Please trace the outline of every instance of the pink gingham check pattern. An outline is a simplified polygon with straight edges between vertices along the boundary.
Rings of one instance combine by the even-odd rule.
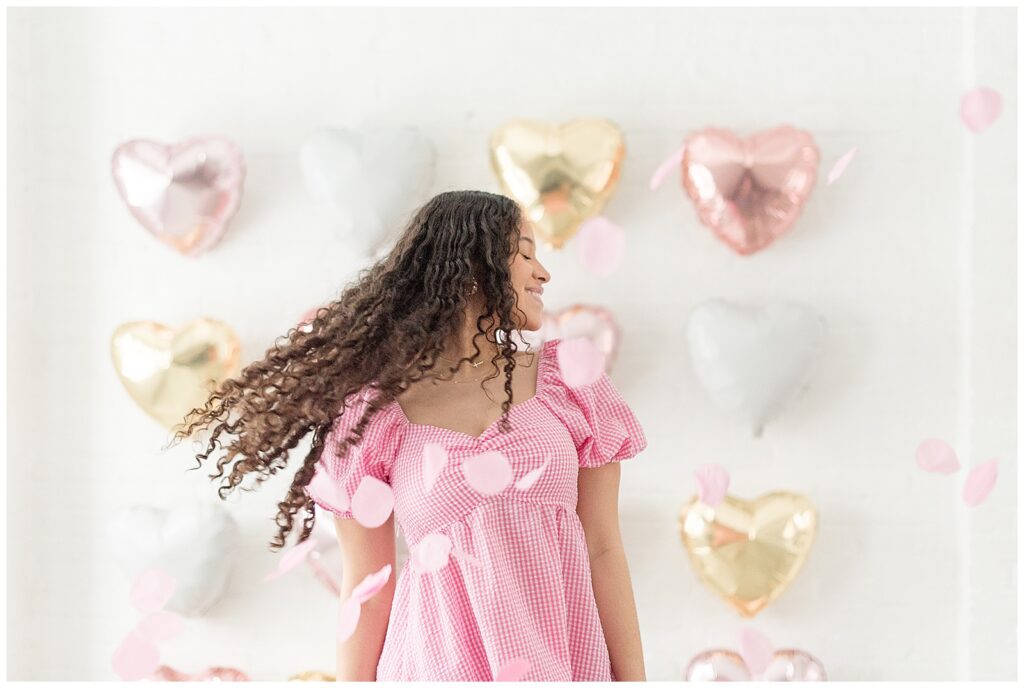
[[[578,469],[629,459],[648,446],[643,429],[606,374],[590,385],[571,389],[561,377],[556,352],[560,338],[545,342],[539,351],[537,391],[534,397],[514,404],[510,410],[511,432],[502,434],[496,421],[478,437],[444,428],[410,422],[396,401],[386,406],[370,421],[362,442],[342,457],[335,447],[362,415],[368,398],[362,394],[335,421],[325,443],[320,465],[349,497],[367,475],[389,483],[395,495],[395,516],[412,553],[424,535],[440,533],[450,538],[456,554],[437,571],[419,570],[412,555],[399,574],[386,637],[377,668],[377,681],[491,681],[499,668],[512,659],[523,658],[532,664],[523,681],[613,681],[607,646],[594,597],[585,533],[576,512]],[[459,468],[461,460],[488,451],[501,451],[513,469],[513,481],[500,493],[486,497],[471,489]],[[449,461],[430,491],[425,494],[421,466],[424,443],[443,444]],[[528,489],[519,490],[514,483],[547,461],[544,471]],[[341,511],[311,492],[307,492],[320,506],[342,518],[353,518],[351,508]]]

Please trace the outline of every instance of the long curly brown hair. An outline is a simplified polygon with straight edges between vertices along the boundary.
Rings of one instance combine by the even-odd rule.
[[[312,430],[314,440],[274,518],[280,530],[270,544],[272,551],[282,548],[292,530],[296,512],[306,509],[298,542],[308,539],[315,522],[314,503],[302,489],[310,483],[334,419],[352,403],[352,395],[367,387],[380,389],[351,433],[339,446],[341,453],[360,441],[371,417],[435,367],[435,357],[462,333],[473,279],[482,293],[484,308],[476,318],[477,332],[498,349],[492,364],[504,359],[506,401],[502,402],[501,432],[509,430],[508,412],[512,404],[512,372],[516,366],[514,337],[507,336],[523,322],[511,281],[510,266],[525,217],[519,205],[506,196],[473,190],[441,192],[417,210],[388,255],[358,273],[356,280],[344,288],[337,299],[317,310],[314,319],[288,330],[260,360],[248,364],[238,376],[220,382],[203,407],[191,410],[175,428],[172,445],[202,429],[207,438],[205,451],[196,455],[198,469],[221,444],[219,437],[225,432],[234,435],[210,480],[222,479],[218,494],[222,500],[250,473],[255,473],[255,486],[239,488],[249,492],[286,465],[288,453]],[[474,337],[475,356],[483,353]]]

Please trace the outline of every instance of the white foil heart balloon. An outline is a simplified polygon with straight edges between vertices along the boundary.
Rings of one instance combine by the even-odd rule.
[[[111,550],[120,567],[132,582],[146,569],[157,568],[172,576],[177,583],[174,594],[164,609],[186,616],[202,616],[226,591],[239,538],[239,526],[233,517],[220,505],[207,503],[186,503],[169,511],[144,505],[121,508],[113,515],[108,528]]]
[[[313,134],[303,145],[300,152],[301,167],[307,189],[311,196],[325,206],[338,224],[338,233],[365,254],[377,254],[387,247],[388,240],[399,233],[411,212],[425,197],[433,183],[436,153],[432,143],[413,127],[370,127],[360,131],[337,128],[323,129]]]
[[[823,350],[826,333],[825,321],[811,309],[794,303],[775,303],[756,309],[735,305],[719,300],[713,300],[696,307],[688,318],[687,331],[692,366],[697,378],[719,407],[750,428],[755,437],[761,435],[765,423],[779,414],[783,407],[805,387]]]

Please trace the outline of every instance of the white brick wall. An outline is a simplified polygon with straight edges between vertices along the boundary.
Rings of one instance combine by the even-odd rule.
[[[200,314],[223,318],[242,335],[245,359],[256,357],[307,308],[332,293],[361,266],[308,206],[298,175],[296,148],[316,127],[376,120],[420,126],[440,150],[437,188],[497,188],[486,159],[488,134],[510,117],[608,116],[625,129],[628,151],[620,186],[606,212],[630,232],[625,266],[604,281],[582,272],[572,249],[544,257],[555,278],[548,291],[552,308],[580,300],[605,305],[618,314],[626,335],[615,378],[649,432],[651,449],[624,468],[622,514],[651,680],[677,680],[690,657],[708,647],[735,646],[743,621],[697,581],[679,544],[676,516],[693,491],[692,470],[706,460],[730,466],[735,494],[751,497],[775,489],[801,490],[819,506],[822,528],[810,561],[789,591],[750,623],[779,645],[801,647],[821,658],[833,680],[1013,679],[1016,672],[1015,194],[1015,11],[940,9],[558,9],[512,10],[236,10],[14,9],[9,14],[9,543],[9,677],[16,680],[111,679],[110,652],[138,617],[128,604],[126,583],[106,553],[103,532],[112,509],[132,502],[168,505],[188,496],[214,496],[203,471],[188,472],[187,446],[162,456],[163,431],[133,406],[110,367],[108,336],[121,321],[152,318],[177,325]],[[820,183],[796,228],[771,248],[746,260],[732,254],[700,225],[674,179],[655,195],[645,188],[650,173],[691,129],[714,124],[746,133],[785,122],[813,131],[823,155]],[[230,505],[242,525],[245,542],[231,591],[220,604],[165,647],[164,661],[183,670],[231,664],[264,681],[333,666],[333,600],[302,570],[269,586],[260,581],[276,560],[266,549],[275,503],[288,475]],[[830,350],[811,389],[757,441],[742,436],[709,405],[686,362],[683,319],[693,306],[713,296],[739,300],[799,299],[821,311],[830,324]],[[115,145],[135,135],[173,141],[197,133],[223,133],[242,143],[250,170],[241,210],[223,244],[197,261],[180,258],[150,238],[120,205],[107,169]],[[912,465],[915,445],[931,434],[951,440],[966,465],[1000,457],[1000,481],[988,503],[970,512],[957,501],[962,479],[922,475]],[[956,117],[961,91],[977,83],[997,87],[1006,98],[1003,120],[979,137],[966,134]],[[839,183],[824,187],[828,166],[854,144],[860,152]]]

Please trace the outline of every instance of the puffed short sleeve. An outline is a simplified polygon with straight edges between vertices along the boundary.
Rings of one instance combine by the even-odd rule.
[[[615,387],[606,372],[602,374],[596,381],[586,386],[566,387],[568,397],[579,412],[570,416],[569,430],[577,447],[580,467],[595,467],[614,461],[621,461],[634,457],[647,447],[647,438],[636,416]]]
[[[398,428],[394,420],[393,413],[388,406],[378,410],[364,429],[362,440],[342,451],[341,446],[344,439],[350,434],[364,414],[369,403],[368,393],[359,391],[335,419],[324,440],[323,450],[316,466],[316,473],[312,481],[304,488],[307,495],[324,509],[341,518],[353,518],[351,507],[351,497],[365,479],[372,478],[390,485],[391,471],[399,441],[396,435]]]

